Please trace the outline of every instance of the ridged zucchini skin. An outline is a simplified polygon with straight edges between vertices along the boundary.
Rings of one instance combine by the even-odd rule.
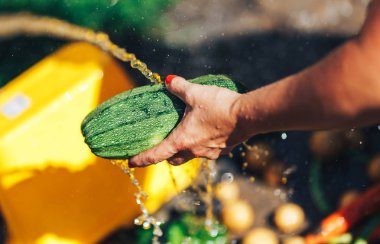
[[[126,159],[133,156],[154,146],[163,140],[173,129],[180,121],[184,113],[185,105],[181,100],[169,92],[163,84],[148,85],[132,89],[119,94],[111,98],[100,105],[87,115],[82,124],[81,129],[86,143],[94,154],[101,157],[111,159]],[[206,75],[188,81],[193,83],[223,87],[238,92],[242,91],[242,86],[223,75]]]

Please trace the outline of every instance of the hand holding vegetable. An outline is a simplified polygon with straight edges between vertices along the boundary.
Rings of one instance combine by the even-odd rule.
[[[232,91],[225,88],[195,84],[190,83],[183,78],[175,76],[168,76],[166,80],[166,86],[169,91],[180,98],[186,105],[185,113],[180,123],[165,140],[156,146],[136,156],[131,158],[129,162],[131,166],[138,167],[145,166],[168,159],[171,164],[178,165],[183,163],[195,157],[205,157],[211,159],[216,159],[221,154],[229,152],[234,145],[249,137],[243,130],[239,130],[237,122],[237,113],[235,105],[241,94]]]
[[[297,73],[271,84],[245,94],[238,94],[236,84],[225,76],[217,75],[209,75],[193,79],[191,83],[179,77],[168,76],[165,89],[162,84],[136,88],[118,95],[105,102],[87,116],[82,125],[82,132],[92,152],[101,157],[113,159],[130,159],[130,166],[135,167],[142,167],[168,159],[170,163],[177,165],[195,157],[203,157],[214,159],[230,150],[233,146],[255,134],[275,131],[328,129],[369,125],[380,122],[380,55],[380,0],[376,0],[371,3],[367,19],[359,35],[348,41],[317,63]]]
[[[130,162],[132,166],[144,166],[167,159],[173,164],[180,164],[194,157],[204,157],[213,159],[226,152],[234,145],[255,134],[276,131],[329,129],[347,127],[356,127],[374,124],[380,122],[380,58],[378,54],[380,50],[380,0],[374,0],[370,5],[366,21],[359,35],[348,41],[317,63],[298,73],[246,94],[240,95],[225,89],[190,84],[180,77],[174,78],[172,82],[168,79],[168,89],[183,100],[187,105],[186,114],[177,128],[159,145],[132,158]]]

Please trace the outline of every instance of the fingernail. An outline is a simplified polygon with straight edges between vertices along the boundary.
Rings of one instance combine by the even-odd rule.
[[[176,76],[177,75],[168,75],[165,80],[165,84],[168,85],[169,85]]]

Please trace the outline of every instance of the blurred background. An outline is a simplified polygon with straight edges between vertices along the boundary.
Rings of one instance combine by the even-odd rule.
[[[179,243],[305,243],[302,236],[317,232],[322,220],[346,206],[360,211],[349,222],[349,229],[339,233],[340,239],[330,239],[330,243],[376,243],[379,237],[380,219],[373,196],[380,192],[377,184],[380,180],[380,124],[372,127],[313,132],[277,132],[255,137],[248,141],[248,146],[238,146],[230,157],[223,157],[212,163],[213,208],[214,220],[218,222],[216,234],[203,230],[204,217],[208,209],[203,197],[207,187],[203,172],[197,175],[193,184],[188,183],[163,200],[155,200],[154,215],[164,221],[162,242]],[[27,12],[39,15],[56,17],[78,25],[107,33],[114,42],[132,53],[147,64],[150,69],[164,77],[169,74],[178,74],[188,79],[207,74],[225,74],[252,90],[296,72],[316,62],[349,38],[357,34],[365,18],[369,0],[144,0],[133,1],[125,0],[71,0],[1,0],[0,14]],[[1,240],[22,243],[151,243],[152,232],[131,224],[138,213],[134,198],[123,199],[122,194],[134,195],[130,183],[124,183],[125,191],[110,191],[129,179],[109,166],[102,166],[120,178],[118,183],[113,177],[102,177],[103,181],[113,181],[101,196],[91,196],[79,206],[84,209],[99,197],[99,209],[113,209],[112,213],[105,212],[92,220],[93,225],[75,226],[75,234],[61,227],[59,232],[53,228],[30,230],[45,221],[44,210],[51,198],[58,197],[51,193],[59,175],[52,173],[68,166],[64,163],[58,166],[46,162],[62,160],[40,157],[46,164],[43,168],[33,166],[38,160],[26,167],[21,163],[16,172],[33,169],[33,178],[49,171],[49,177],[37,180],[41,183],[11,193],[5,182],[11,171],[6,170],[17,160],[7,154],[9,145],[14,143],[18,155],[24,155],[23,162],[30,162],[29,149],[12,139],[17,135],[22,143],[26,141],[17,129],[30,126],[31,121],[41,117],[37,112],[17,121],[9,118],[0,123],[0,168],[3,185],[0,190],[0,205],[4,216],[1,226]],[[27,87],[46,93],[57,91],[57,98],[63,94],[74,94],[70,88],[54,87],[54,78],[38,83],[36,78],[48,69],[42,65],[31,73],[26,70],[49,57],[69,43],[54,37],[0,36],[0,108],[4,108],[13,94],[28,93]],[[149,84],[145,78],[127,64],[99,57],[99,63],[110,62],[120,71],[120,81],[128,84],[116,89],[117,77],[102,68],[105,77],[100,89],[113,92],[99,92],[99,101],[131,87]],[[65,196],[60,195],[51,211],[63,211],[62,215],[49,219],[49,227],[65,218],[65,211],[77,211],[69,223],[89,216],[80,214],[81,210],[67,205]],[[89,231],[95,231],[108,220],[106,216],[116,216],[125,202],[125,218],[116,220],[92,239],[81,238]],[[104,169],[80,177],[86,177],[86,187],[70,196],[71,201],[86,189],[95,191],[100,185],[91,185]],[[54,150],[75,154],[69,146],[61,145],[57,149],[53,147],[58,137],[47,138],[53,148],[33,147],[34,153]],[[53,110],[60,114],[61,103],[53,99],[41,100],[42,107],[58,104]],[[171,179],[158,178],[144,171],[140,179],[144,182],[153,176],[157,182],[174,183]],[[79,48],[67,53],[76,59],[84,53],[98,52]],[[28,184],[29,176],[12,175],[18,180],[13,187]],[[58,188],[64,186],[76,190],[77,184],[63,179]],[[29,208],[27,201],[42,196],[43,200],[35,202],[36,209]],[[109,163],[97,162],[76,169],[75,174],[93,165]],[[113,194],[122,196],[114,200],[120,205],[107,200]],[[84,115],[96,105],[92,104],[83,110]],[[78,130],[83,116],[78,116]],[[53,134],[57,127],[50,123]],[[41,130],[33,138],[38,141]],[[20,198],[26,192],[30,198]],[[28,224],[23,223],[23,216],[28,219]],[[60,74],[65,81],[66,72]],[[64,112],[70,118],[70,112]]]

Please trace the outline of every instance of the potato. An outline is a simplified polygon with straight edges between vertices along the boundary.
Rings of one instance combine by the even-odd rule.
[[[287,203],[280,205],[275,211],[274,217],[274,221],[279,230],[283,232],[284,233],[292,233],[298,231],[301,227],[304,222],[305,217],[303,209],[298,205],[293,203]]]
[[[367,171],[369,178],[373,181],[380,181],[380,154],[377,155],[373,157],[368,165]]]
[[[246,201],[242,200],[238,200],[225,206],[222,210],[222,217],[224,225],[228,228],[231,232],[236,234],[243,233],[249,229],[252,225],[254,222],[254,212],[252,208]]]
[[[347,206],[351,203],[359,196],[359,192],[354,190],[351,190],[346,192],[340,197],[339,204],[339,208],[343,208]]]
[[[285,166],[283,162],[279,161],[275,160],[277,161],[270,161],[264,170],[264,178],[268,185],[269,184],[271,186],[277,186],[281,184],[282,182],[283,175],[285,168]]]
[[[309,141],[310,149],[314,156],[320,159],[331,158],[335,158],[339,156],[343,151],[346,143],[344,136],[341,132],[335,131],[317,131],[312,134]]]
[[[227,204],[237,200],[238,199],[239,199],[240,192],[238,184],[235,182],[221,182],[216,186],[215,193],[215,197],[223,204]]]
[[[306,243],[304,238],[300,236],[291,236],[293,237],[289,237],[285,239],[284,238],[283,244],[304,244]]]
[[[259,227],[261,228],[255,228],[248,232],[246,236],[245,236],[243,240],[243,244],[277,244],[279,243],[278,239],[273,231],[267,228]]]

